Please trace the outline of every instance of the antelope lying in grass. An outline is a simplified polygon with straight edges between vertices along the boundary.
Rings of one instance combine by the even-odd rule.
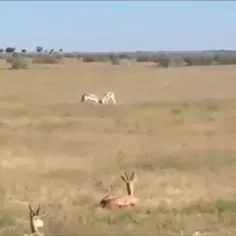
[[[31,233],[28,234],[24,234],[24,236],[43,236],[44,234],[39,231],[38,228],[43,227],[44,223],[41,219],[43,217],[48,214],[46,213],[48,212],[43,213],[45,214],[39,215],[40,208],[40,204],[35,212],[34,210],[33,210],[31,206],[31,204],[29,204],[29,217],[30,223]]]
[[[86,93],[81,96],[81,103],[89,101],[93,101],[91,102],[95,105],[100,104],[107,104],[110,99],[112,100],[113,104],[116,104],[115,93],[113,92],[106,92],[102,98],[98,98],[98,96],[94,94],[92,94]]]
[[[112,209],[119,208],[126,208],[132,206],[132,207],[135,206],[138,201],[138,198],[134,196],[134,183],[137,179],[135,174],[133,171],[130,176],[130,178],[126,172],[125,173],[124,175],[121,175],[121,179],[125,182],[128,194],[129,195],[117,196],[110,196],[112,195],[107,196],[100,201],[100,206],[104,208]]]

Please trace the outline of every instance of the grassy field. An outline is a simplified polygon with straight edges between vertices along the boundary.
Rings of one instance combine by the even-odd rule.
[[[28,203],[42,204],[42,211],[48,211],[43,232],[47,235],[158,235],[163,234],[191,235],[198,230],[212,234],[236,234],[236,228],[236,66],[219,66],[158,69],[141,63],[137,64],[114,66],[104,63],[84,63],[74,60],[67,60],[64,65],[44,66],[33,65],[27,70],[7,70],[4,63],[0,64],[0,198],[0,235],[22,235],[30,230],[28,222]],[[139,206],[133,209],[110,212],[99,207],[98,202],[107,194],[125,194],[125,187],[119,175],[125,171],[135,170],[138,177],[134,190],[140,201]],[[79,104],[81,94],[85,92],[100,94],[110,90],[115,92],[118,105],[98,106]]]

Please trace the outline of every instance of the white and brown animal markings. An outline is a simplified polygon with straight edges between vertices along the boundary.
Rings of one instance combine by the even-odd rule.
[[[47,216],[47,212],[46,212],[43,214],[39,215],[40,209],[40,204],[35,212],[34,209],[33,211],[31,204],[29,204],[29,216],[31,232],[30,234],[25,234],[25,236],[28,235],[43,235],[43,234],[39,232],[38,228],[43,227],[44,225],[44,223],[41,218],[45,216],[46,214]]]
[[[108,101],[111,100],[112,100],[113,104],[117,104],[116,103],[115,93],[110,91],[111,92],[106,92],[104,95],[99,101],[100,104],[108,104]]]
[[[82,95],[81,98],[81,103],[87,102],[88,101],[92,101],[93,104],[96,105],[99,103],[99,99],[96,95],[87,93],[86,93]]]
[[[138,201],[138,199],[134,194],[134,183],[137,179],[135,174],[133,171],[130,176],[125,172],[125,174],[123,175],[121,175],[122,180],[125,182],[127,190],[128,195],[120,196],[107,196],[100,201],[100,205],[101,207],[109,209],[126,208],[131,206],[132,207],[136,205]]]
[[[112,104],[116,104],[116,102],[115,93],[113,92],[106,92],[102,98],[99,98],[97,95],[93,94],[86,93],[81,96],[81,103],[87,102],[90,101],[95,105],[102,104],[108,104],[109,100],[110,100],[114,103]]]

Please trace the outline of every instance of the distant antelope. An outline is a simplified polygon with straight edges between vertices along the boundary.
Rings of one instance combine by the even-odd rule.
[[[35,212],[34,210],[33,210],[31,206],[31,204],[29,204],[29,216],[31,232],[30,234],[24,234],[24,236],[43,236],[44,234],[39,231],[38,228],[43,227],[44,223],[41,219],[43,217],[48,214],[46,213],[48,212],[43,213],[45,214],[39,215],[40,208],[40,204]]]
[[[116,104],[115,93],[113,92],[106,92],[102,98],[98,98],[98,96],[94,94],[92,94],[86,93],[81,96],[81,103],[89,101],[92,101],[94,105],[101,104],[107,104],[110,99],[111,99],[114,104]]]
[[[81,103],[89,101],[92,101],[94,105],[97,105],[99,103],[99,99],[96,95],[87,93],[86,93],[82,95],[81,98]]]
[[[110,196],[112,195],[107,196],[100,201],[100,206],[104,208],[112,209],[117,208],[126,208],[130,206],[132,206],[132,207],[136,205],[138,201],[138,199],[134,194],[134,183],[137,179],[135,174],[133,171],[130,176],[130,178],[126,172],[125,173],[124,175],[121,175],[121,179],[125,182],[127,190],[128,195],[118,196]]]
[[[116,103],[115,93],[110,91],[108,92],[106,92],[103,97],[99,99],[99,103],[102,104],[107,104],[110,99],[112,100],[113,104],[117,104]]]

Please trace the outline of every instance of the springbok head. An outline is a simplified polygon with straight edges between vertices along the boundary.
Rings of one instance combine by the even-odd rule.
[[[42,219],[41,218],[47,215],[47,212],[44,213],[40,215],[39,213],[40,211],[41,206],[39,205],[37,209],[36,210],[36,211],[33,210],[31,204],[29,204],[29,210],[30,224],[32,233],[37,232],[39,227],[43,227],[44,225],[44,223]]]

